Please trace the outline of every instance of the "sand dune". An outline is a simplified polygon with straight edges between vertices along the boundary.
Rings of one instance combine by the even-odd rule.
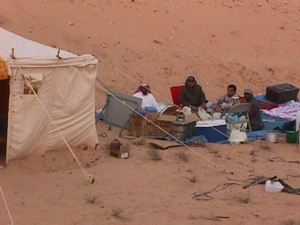
[[[209,98],[213,100],[222,95],[229,83],[237,83],[240,94],[245,87],[253,88],[256,93],[263,93],[267,85],[286,81],[300,87],[300,41],[300,2],[296,0],[190,0],[130,0],[1,0],[0,5],[0,26],[30,39],[80,54],[91,53],[100,58],[99,77],[109,88],[131,94],[141,80],[149,82],[158,101],[171,102],[169,87],[182,84],[188,74],[195,74]],[[229,224],[262,224],[266,225],[289,224],[281,221],[299,220],[299,197],[283,193],[275,194],[266,193],[261,185],[245,190],[239,184],[211,195],[214,199],[207,201],[199,201],[192,199],[194,192],[205,192],[220,184],[234,181],[240,184],[251,175],[279,176],[286,179],[291,186],[300,187],[299,164],[268,162],[273,156],[292,161],[299,159],[299,150],[295,145],[281,144],[270,145],[270,149],[263,149],[260,142],[244,145],[210,145],[205,148],[195,148],[193,152],[187,151],[188,161],[183,161],[178,155],[184,148],[166,150],[161,153],[162,161],[152,161],[148,154],[150,146],[131,143],[131,157],[127,160],[115,159],[107,154],[107,144],[118,135],[117,129],[109,130],[105,124],[98,124],[100,146],[96,149],[76,149],[77,153],[89,172],[97,178],[95,184],[87,184],[68,152],[50,152],[43,157],[33,156],[11,162],[6,169],[0,170],[0,183],[4,190],[16,225],[44,225],[151,224]],[[0,225],[10,224],[4,206],[0,201]],[[105,99],[105,92],[97,89],[97,106],[101,106]],[[214,169],[203,157],[220,166]],[[220,172],[221,168],[234,172],[230,175]]]

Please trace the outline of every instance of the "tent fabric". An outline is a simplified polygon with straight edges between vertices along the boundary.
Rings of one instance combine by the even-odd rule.
[[[48,58],[46,59],[56,58],[57,53],[58,49],[45,45],[32,41],[13,33],[6,30],[0,27],[0,50],[1,56],[9,59],[13,48],[15,49],[15,57],[18,58]],[[60,56],[63,58],[75,57],[76,55],[72,53],[65,51],[60,51]]]
[[[68,67],[72,66],[79,67],[84,67],[90,65],[97,65],[98,61],[94,56],[90,55],[81,55],[83,56],[79,56],[68,58],[64,58],[60,60],[56,58],[52,59],[46,59],[42,58],[38,59],[34,58],[28,58],[18,59],[14,60],[9,58],[7,60],[8,63],[11,68],[24,67],[31,67],[29,68],[36,67],[40,68],[43,67],[51,67],[55,68],[60,67]]]
[[[92,55],[77,56],[74,54],[61,51],[60,57],[66,56],[69,58],[57,59],[55,56],[57,52],[53,48],[30,41],[6,31],[0,28],[0,56],[6,58],[10,69],[10,88],[8,122],[7,147],[7,154],[6,161],[34,153],[38,153],[42,154],[49,150],[57,150],[66,148],[65,144],[59,134],[57,128],[71,146],[86,144],[94,147],[98,142],[95,124],[95,86],[98,60]],[[33,84],[39,83],[34,88],[43,105],[38,100],[34,94],[25,92],[26,84],[25,78]],[[9,49],[15,47],[16,56],[16,60],[6,57],[11,53]],[[42,106],[44,106],[52,119],[49,118]],[[13,37],[16,42],[12,43],[11,38]],[[21,56],[24,58],[17,58]]]

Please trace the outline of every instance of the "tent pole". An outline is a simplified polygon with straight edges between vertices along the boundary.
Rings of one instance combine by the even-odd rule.
[[[12,48],[12,51],[10,56],[12,59],[16,59],[15,56],[14,52],[14,48]]]
[[[59,54],[60,54],[60,50],[62,49],[58,49],[57,55],[55,56],[59,59],[63,59],[62,58]]]

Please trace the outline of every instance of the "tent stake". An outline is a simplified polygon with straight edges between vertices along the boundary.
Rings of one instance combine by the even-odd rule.
[[[62,57],[60,57],[59,53],[60,55],[60,50],[59,48],[56,56],[58,59],[62,59]]]
[[[16,59],[15,56],[14,52],[14,48],[12,48],[12,52],[10,56],[12,59]]]

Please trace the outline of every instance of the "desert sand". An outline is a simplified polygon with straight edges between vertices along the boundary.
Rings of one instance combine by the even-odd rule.
[[[252,88],[256,94],[265,92],[266,85],[285,82],[300,86],[300,37],[300,1],[296,0],[150,0],[68,0],[0,0],[0,26],[32,40],[79,54],[90,53],[99,58],[99,78],[111,89],[129,94],[133,93],[140,81],[148,82],[158,101],[167,103],[171,102],[169,87],[182,84],[188,74],[194,74],[211,101],[224,93],[228,83],[236,83],[240,95],[245,87]],[[11,161],[6,168],[0,170],[0,183],[4,191],[15,225],[94,225],[107,224],[160,225],[207,224],[288,225],[299,224],[300,197],[283,193],[266,193],[262,184],[242,190],[243,181],[252,176],[278,176],[284,179],[293,187],[300,187],[300,163],[270,162],[270,158],[279,157],[284,160],[299,160],[300,150],[297,146],[284,143],[266,145],[260,141],[243,145],[221,145],[209,144],[203,147],[194,147],[192,151],[182,147],[160,151],[161,160],[153,160],[149,154],[152,148],[142,141],[121,139],[130,143],[130,158],[126,160],[111,157],[108,153],[108,143],[118,137],[118,128],[110,128],[101,122],[97,126],[100,144],[96,150],[78,146],[76,153],[89,172],[95,177],[95,184],[89,184],[84,178],[68,151],[52,151],[43,156],[35,155]],[[218,185],[229,182],[237,183],[224,190],[211,194],[212,199],[207,201],[193,199],[194,194],[209,191]],[[4,204],[0,200],[0,225],[10,224]],[[97,109],[104,104],[105,94],[101,89],[97,89]]]

